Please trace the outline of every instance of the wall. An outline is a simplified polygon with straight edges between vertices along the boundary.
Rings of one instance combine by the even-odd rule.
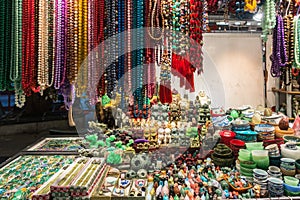
[[[250,106],[264,105],[264,78],[263,74],[262,49],[260,34],[238,33],[209,33],[204,35],[204,74],[200,76],[195,76],[196,80],[196,91],[205,90],[211,96],[214,107],[219,106],[224,106],[225,108],[236,107],[244,105],[252,105]]]

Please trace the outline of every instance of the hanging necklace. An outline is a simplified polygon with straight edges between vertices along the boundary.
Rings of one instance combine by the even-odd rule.
[[[88,54],[88,27],[90,24],[89,19],[90,15],[88,15],[88,4],[87,0],[82,0],[84,1],[79,1],[79,5],[78,3],[79,9],[78,32],[78,70],[79,72],[77,76],[77,80],[76,82],[77,86],[76,90],[78,98],[79,97],[83,96],[81,95],[86,95],[87,85],[88,87],[88,68],[90,60],[91,59],[87,58]]]
[[[190,12],[191,10],[190,17],[190,39],[191,37],[190,44],[190,62],[192,63],[193,67],[197,69],[199,71],[197,72],[202,71],[202,64],[203,58],[201,46],[202,40],[202,29],[205,28],[206,30],[206,26],[204,21],[201,30],[201,18],[203,14],[201,16],[201,8],[203,8],[202,3],[200,0],[193,0],[191,1],[190,2]]]
[[[299,41],[300,39],[299,30],[300,32],[299,27],[300,29],[299,24],[300,24],[299,19],[299,15],[298,15],[294,17],[294,54],[295,52],[294,58],[294,62],[295,60],[294,66],[299,69],[300,67],[300,50]]]
[[[164,104],[166,103],[170,103],[172,102],[171,83],[171,62],[172,58],[170,48],[168,44],[168,41],[166,41],[166,47],[168,48],[165,48],[162,56],[161,66],[160,77],[160,81],[159,94],[160,102]]]
[[[142,73],[143,67],[143,48],[141,48],[137,50],[136,60],[136,64],[137,70],[136,69],[137,75],[136,73],[137,78],[136,87],[138,90],[137,98],[139,110],[142,110],[143,108],[144,103],[143,98],[143,71]],[[144,11],[143,0],[136,0],[137,13],[136,14],[137,19],[136,26],[138,30],[137,33],[137,41],[139,46],[143,47],[145,45],[143,44],[144,40],[143,31],[141,31],[144,23],[143,18]]]
[[[38,20],[38,59],[37,82],[40,87],[40,91],[41,95],[43,95],[43,91],[48,87],[49,71],[48,61],[49,55],[48,43],[49,37],[48,39],[49,34],[48,29],[49,25],[48,20],[48,1],[44,0],[39,0],[38,12],[39,17]]]
[[[106,55],[108,63],[106,64],[109,64],[106,70],[107,74],[106,78],[107,84],[106,82],[107,86],[106,92],[109,98],[112,98],[114,92],[116,80],[116,60],[115,48],[116,44],[115,37],[112,37],[115,35],[116,31],[116,2],[114,1],[110,2],[109,0],[106,0],[106,4],[107,16],[106,28],[107,32],[107,38],[111,39],[110,40],[110,43],[108,49],[109,49]]]
[[[178,53],[182,56],[186,54],[189,49],[189,37],[190,28],[189,24],[190,20],[190,8],[189,1],[187,0],[180,0],[180,22],[179,20],[180,26],[181,38],[178,40],[180,40],[180,44]]]
[[[99,19],[99,33],[96,37],[98,38],[97,41],[98,44],[100,44],[100,52],[99,59],[96,60],[99,61],[100,68],[101,67],[99,71],[100,71],[104,74],[100,74],[100,80],[98,84],[98,90],[97,90],[99,94],[97,95],[102,96],[105,94],[106,85],[105,87],[105,79],[106,73],[105,75],[104,60],[104,46],[102,42],[104,41],[104,24],[105,16],[104,18],[105,8],[105,1],[100,1],[99,6],[99,17],[96,18]],[[92,82],[92,85],[96,84],[94,83],[96,82]],[[90,91],[93,92],[95,91]]]
[[[87,82],[86,84],[87,94],[86,94],[89,99],[91,105],[95,105],[97,101],[96,100],[96,96],[92,96],[91,94],[91,90],[95,89],[90,83],[95,80],[90,80],[95,78],[93,76],[94,70],[93,72],[95,65],[95,59],[96,57],[93,51],[93,49],[95,42],[95,32],[97,35],[97,30],[93,30],[97,28],[95,27],[94,26],[94,21],[95,13],[97,13],[97,7],[94,0],[90,0],[88,3],[88,48],[89,56],[87,66],[88,64],[86,73],[87,75]]]
[[[281,16],[282,15],[277,15],[276,25],[274,30],[273,33],[273,51],[271,57],[272,62],[271,71],[271,75],[274,77],[278,77],[282,74],[281,73],[280,69],[286,65],[287,59],[286,52],[286,48],[284,38],[284,33],[283,20]]]
[[[293,12],[294,8],[293,3],[292,5],[290,0],[289,2],[285,13],[284,20],[284,29],[285,41],[287,53],[287,63],[288,67],[291,67],[294,61],[294,33]]]
[[[54,31],[55,35],[54,50],[55,55],[54,56],[55,69],[54,80],[54,88],[58,90],[64,82],[64,80],[66,76],[65,71],[66,73],[66,61],[67,57],[66,53],[67,53],[66,47],[67,43],[66,37],[67,17],[67,5],[66,0],[56,0],[55,7],[56,8],[55,21],[56,27]]]
[[[70,84],[74,84],[75,83],[77,78],[78,64],[78,17],[79,19],[78,12],[78,0],[69,0],[68,3],[68,10],[67,8],[68,14],[68,19],[67,17],[68,26],[67,31],[68,29],[68,37],[67,35],[68,41],[68,46],[67,50],[68,52],[68,56],[67,61],[69,61],[67,64],[67,71],[66,75]]]
[[[148,14],[148,18],[150,19],[150,23],[146,25],[148,25],[147,32],[151,39],[156,40],[161,40],[164,34],[164,20],[162,12],[161,14],[162,8],[161,10],[159,3],[161,2],[158,0],[154,0],[154,2],[153,2],[150,0],[148,5],[149,9]],[[156,36],[159,31],[160,23],[159,25],[160,20],[158,20],[159,18],[160,15],[162,19],[162,27],[160,32],[162,32],[157,36]],[[152,9],[152,11],[149,10]]]
[[[6,34],[5,27],[6,29],[5,25],[6,7],[6,3],[2,2],[0,5],[0,91],[5,91],[6,89],[6,73],[7,67],[4,62],[5,54],[5,32]]]
[[[48,5],[48,34],[49,32],[48,39],[48,53],[49,51],[48,60],[49,72],[49,76],[48,78],[49,82],[48,81],[47,87],[52,87],[54,83],[55,69],[55,53],[54,49],[55,45],[54,41],[55,35],[55,26],[56,28],[55,19],[55,1],[57,0],[49,0],[51,1],[47,1]]]
[[[10,74],[10,80],[14,82],[15,98],[15,105],[20,108],[24,106],[26,98],[22,89],[21,81],[22,77],[22,42],[21,44],[22,36],[22,0],[13,0],[14,6],[12,10],[14,15],[12,23],[12,34],[13,38],[12,45],[12,55],[16,55],[12,57],[12,64]]]
[[[176,34],[177,31],[180,31],[180,4],[179,0],[173,0],[172,17],[173,17],[172,21],[173,23],[173,27],[172,25],[173,30],[172,51],[179,53],[179,34]]]
[[[198,6],[200,14],[201,12],[201,8],[202,10],[202,18],[201,20],[201,16],[199,16],[200,23],[202,20],[202,31],[206,32],[208,28],[208,2],[206,0],[202,0],[198,3],[201,5]],[[228,15],[228,3],[225,5],[224,18],[226,22],[226,15]],[[229,1],[225,1],[227,2]]]
[[[267,41],[267,37],[269,33],[269,31],[273,29],[275,27],[276,23],[276,15],[275,4],[274,0],[266,0],[263,7],[264,11],[263,21],[262,23],[263,31],[262,36],[264,41]]]
[[[0,29],[1,33],[0,38],[1,36],[0,51],[0,91],[11,90],[11,82],[10,78],[11,54],[11,39],[14,39],[11,37],[11,33],[12,7],[12,1],[7,1],[6,3],[2,2],[3,5],[1,5],[0,10],[1,14],[0,21]]]
[[[118,0],[118,45],[118,56],[119,54],[118,61],[118,74],[117,78],[118,82],[118,89],[121,95],[121,109],[124,109],[125,107],[125,94],[124,92],[125,84],[123,75],[125,74],[125,55],[122,55],[124,51],[125,45],[124,39],[125,38],[121,37],[123,32],[125,31],[125,1],[121,0]]]
[[[37,92],[38,92],[38,88],[36,88],[36,82],[35,78],[36,74],[35,63],[35,7],[34,5],[35,1],[33,0],[23,0],[23,6],[22,4],[23,9],[22,26],[22,61],[22,86],[24,91],[26,95],[31,95],[32,91]]]
[[[127,39],[126,37],[127,45],[127,54],[126,59],[127,63],[126,64],[127,80],[128,86],[126,92],[129,96],[129,104],[132,105],[133,105],[134,101],[133,103],[132,88],[132,61],[131,42],[131,38],[132,20],[132,2],[131,0],[127,0],[127,5],[126,3],[127,8],[126,10],[127,22],[126,27],[127,25]]]

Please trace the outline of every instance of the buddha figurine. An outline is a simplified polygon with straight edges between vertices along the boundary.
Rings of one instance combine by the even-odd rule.
[[[199,103],[200,101],[200,106],[203,107],[208,107],[211,103],[211,102],[210,98],[206,95],[205,91],[201,90],[198,95],[199,98],[198,99]]]
[[[169,121],[171,122],[175,121],[176,122],[180,120],[181,120],[181,114],[180,99],[180,95],[178,94],[173,94],[172,97],[173,101],[172,102],[169,106],[169,112],[170,110],[169,117]]]

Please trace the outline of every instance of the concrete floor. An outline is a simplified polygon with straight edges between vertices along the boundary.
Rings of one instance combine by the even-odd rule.
[[[50,131],[52,137],[55,133],[55,137],[63,134],[55,132],[66,132],[69,134],[75,134],[77,130],[73,127],[66,126],[67,123],[63,121],[61,122],[54,121],[50,122],[38,122],[38,126],[44,128],[36,129],[38,128],[32,129],[32,125],[28,124],[20,124],[0,126],[0,163],[11,157],[15,155],[29,146],[33,144],[43,138],[50,136]]]
[[[30,145],[39,140],[40,138],[45,137],[49,134],[47,133],[33,134],[23,133],[22,134],[18,134],[2,136],[0,134],[0,162],[2,162],[8,158],[16,154],[21,151],[29,145]]]

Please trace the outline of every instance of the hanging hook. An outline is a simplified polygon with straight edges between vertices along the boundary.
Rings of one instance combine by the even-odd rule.
[[[286,17],[288,14],[288,13],[290,6],[292,0],[288,0],[289,3],[288,4],[285,15]]]
[[[300,7],[299,5],[297,11],[296,16],[298,16],[299,15]]]

